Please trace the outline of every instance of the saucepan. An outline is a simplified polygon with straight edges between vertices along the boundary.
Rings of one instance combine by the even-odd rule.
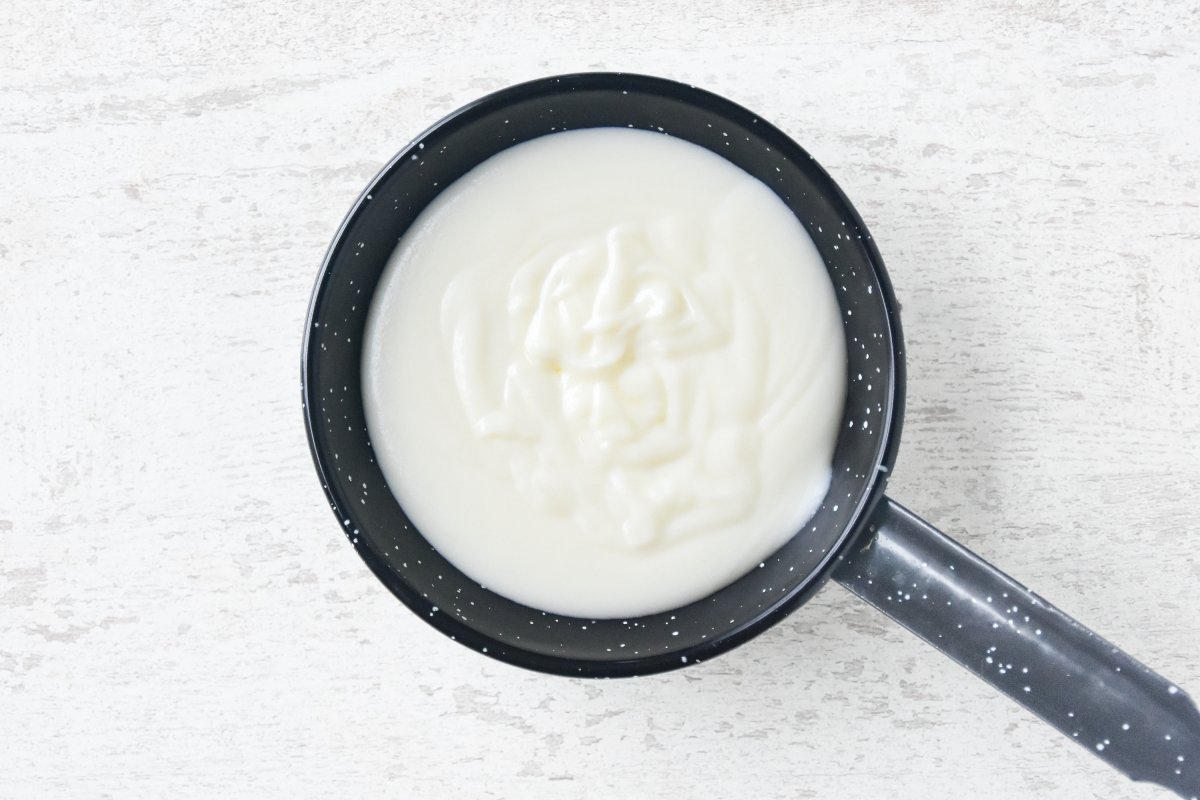
[[[905,364],[899,309],[880,254],[860,216],[833,180],[804,149],[759,116],[721,97],[688,85],[636,74],[590,73],[546,78],[504,89],[463,107],[419,135],[372,180],[345,218],[325,258],[314,291],[303,343],[302,394],[310,446],[321,481],[342,531],[380,581],[417,615],[464,646],[510,664],[554,674],[594,677],[639,676],[699,664],[747,641],[793,612],[829,579],[835,580],[1128,776],[1157,783],[1193,799],[1200,794],[1200,712],[1181,689],[1093,633],[884,494],[897,454],[904,408]],[[771,557],[729,586],[683,608],[634,619],[582,619],[547,613],[510,600],[472,581],[429,544],[393,496],[374,458],[361,395],[361,344],[371,295],[394,247],[414,219],[444,187],[503,148],[552,132],[604,126],[630,127],[682,138],[718,154],[770,186],[804,225],[824,259],[842,310],[847,353],[848,388],[830,489],[815,516]],[[471,486],[463,485],[460,501],[471,503]]]

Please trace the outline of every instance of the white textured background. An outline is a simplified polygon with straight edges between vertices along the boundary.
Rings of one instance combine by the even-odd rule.
[[[909,414],[892,494],[1194,693],[1200,692],[1200,521],[1200,341],[1200,13],[1196,2],[1049,3],[675,2],[336,4],[324,1],[6,2],[0,5],[0,796],[7,798],[180,797],[615,798],[1151,798],[1166,792],[1130,783],[836,587],[745,648],[678,674],[620,682],[585,682],[531,674],[478,657],[434,632],[392,599],[362,565],[325,504],[306,449],[297,388],[303,316],[321,254],[358,190],[413,133],[479,93],[551,72],[620,68],[692,81],[752,107],[806,145],[854,199],[880,245],[903,303],[909,354]]]

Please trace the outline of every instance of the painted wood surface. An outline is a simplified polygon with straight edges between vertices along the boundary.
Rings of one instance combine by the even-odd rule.
[[[669,2],[341,4],[317,2],[16,3],[0,10],[0,798],[156,797],[651,798],[1152,798],[1166,793],[1130,783],[835,586],[758,640],[717,660],[667,676],[606,683],[550,678],[491,662],[441,637],[389,597],[342,538],[312,470],[300,415],[298,365],[304,313],[318,264],[346,208],[381,164],[427,124],[485,91],[548,73],[592,69],[636,70],[698,83],[755,109],[804,144],[853,197],[882,249],[903,304],[909,357],[909,412],[892,494],[1196,695],[1200,690],[1200,529],[1195,504],[1200,492],[1200,6],[1196,2],[1016,3]]]

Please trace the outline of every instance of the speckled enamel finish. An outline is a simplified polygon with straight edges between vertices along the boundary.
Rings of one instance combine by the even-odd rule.
[[[399,599],[449,637],[493,658],[550,673],[603,677],[647,674],[698,663],[747,640],[784,617],[831,576],[1130,777],[1163,785],[1186,799],[1200,795],[1200,713],[1184,692],[890,500],[879,502],[895,458],[903,412],[904,356],[896,302],[878,253],[859,216],[832,180],[803,149],[751,112],[696,88],[642,76],[598,73],[544,79],[491,94],[436,124],[396,156],[360,197],[335,238],[317,282],[305,336],[302,388],[312,451],[333,511],[366,564]],[[388,490],[372,455],[360,394],[360,345],[371,294],[390,253],[413,219],[440,190],[481,161],[506,147],[547,133],[596,126],[630,126],[684,138],[720,154],[772,187],[808,229],[825,261],[842,309],[848,352],[848,396],[835,458],[833,483],[818,513],[795,538],[750,573],[711,597],[672,612],[629,620],[588,620],[552,615],[514,603],[469,580],[425,541]],[[462,502],[470,502],[470,486],[463,486]]]
[[[469,105],[433,126],[397,155],[360,196],[337,235],[317,281],[304,343],[303,393],[312,450],[330,502],[346,536],[380,580],[410,608],[444,633],[481,653],[530,668],[569,675],[617,676],[658,672],[705,660],[761,632],[804,601],[826,579],[838,553],[864,528],[862,522],[879,499],[896,450],[903,393],[902,346],[891,291],[878,254],[860,218],[826,172],[797,144],[753,113],[700,89],[650,77],[598,73],[550,78],[506,89]],[[373,456],[361,405],[360,347],[371,294],[390,253],[415,217],[441,190],[482,160],[515,143],[558,131],[599,126],[629,126],[683,138],[724,156],[774,189],[807,228],[827,264],[843,312],[848,350],[848,394],[830,490],[822,507],[799,535],[743,578],[706,599],[671,612],[630,620],[591,620],[552,615],[515,603],[473,582],[437,553],[413,526],[388,489]],[[470,502],[470,486],[462,486],[462,502]]]
[[[1189,800],[1196,800],[1200,787],[1200,713],[1184,691],[890,499],[885,499],[873,514],[868,535],[844,558],[834,575],[839,582],[976,675],[1130,778],[1158,784]]]

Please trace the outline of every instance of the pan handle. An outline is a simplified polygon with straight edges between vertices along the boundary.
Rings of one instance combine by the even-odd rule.
[[[872,515],[869,537],[844,556],[833,577],[844,586],[1133,780],[1153,782],[1191,800],[1200,796],[1200,711],[1183,691],[887,497]]]

